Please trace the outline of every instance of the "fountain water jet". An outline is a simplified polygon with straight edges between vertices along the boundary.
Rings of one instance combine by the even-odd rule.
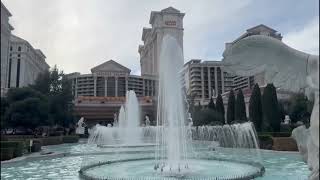
[[[119,116],[119,128],[121,133],[119,134],[119,138],[122,142],[122,143],[126,145],[131,144],[140,144],[142,143],[141,139],[142,137],[140,125],[140,116],[139,103],[135,93],[133,90],[127,91],[125,108],[121,107],[120,109]]]
[[[185,116],[185,111],[183,102],[182,87],[180,80],[180,76],[179,72],[183,66],[183,53],[181,48],[176,39],[171,36],[165,35],[163,38],[162,42],[159,65],[159,81],[157,115],[157,134],[156,143],[158,144],[156,152],[156,157],[157,163],[154,169],[164,171],[164,167],[169,167],[170,171],[173,170],[180,172],[184,167],[187,168],[187,150]]]

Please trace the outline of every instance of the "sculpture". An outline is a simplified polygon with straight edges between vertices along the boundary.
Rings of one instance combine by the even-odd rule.
[[[145,118],[145,126],[150,126],[150,121],[148,115],[146,115]]]
[[[314,104],[310,120],[310,126],[309,130],[310,136],[307,146],[308,152],[308,165],[311,172],[309,179],[319,179],[319,112],[319,56],[305,53],[294,49],[288,46],[281,41],[271,37],[263,35],[254,35],[241,39],[227,47],[223,54],[223,61],[225,65],[225,70],[240,76],[250,76],[261,73],[264,73],[266,83],[272,83],[279,88],[296,92],[304,92],[308,96],[313,95],[314,99]]]

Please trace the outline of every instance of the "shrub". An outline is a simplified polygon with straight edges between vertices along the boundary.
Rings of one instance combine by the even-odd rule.
[[[55,137],[51,137],[41,138],[42,146],[53,145],[62,144],[62,138],[59,136]]]
[[[12,148],[13,150],[13,157],[15,157],[22,156],[24,151],[25,151],[25,143],[22,141],[1,141],[1,148]]]
[[[63,136],[62,140],[64,144],[65,143],[77,143],[79,140],[79,136]]]
[[[2,148],[0,149],[1,151],[1,158],[0,160],[2,161],[12,159],[14,156],[13,157],[14,153],[14,148]]]
[[[41,151],[41,142],[40,141],[36,141],[34,140],[31,148],[31,152],[37,152]]]
[[[265,134],[263,135],[258,135],[259,143],[261,149],[272,149],[273,144],[273,140],[271,135]]]
[[[291,136],[291,132],[261,132],[260,131],[259,136],[261,135],[262,136],[266,135],[264,136],[279,137],[290,137]]]

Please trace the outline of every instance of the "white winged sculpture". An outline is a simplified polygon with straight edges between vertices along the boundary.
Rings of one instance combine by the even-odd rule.
[[[264,73],[266,83],[273,83],[275,87],[296,92],[304,92],[308,95],[314,95],[314,105],[310,121],[310,128],[309,128],[312,146],[310,150],[308,145],[308,151],[314,150],[317,152],[308,155],[314,157],[313,159],[309,158],[311,162],[307,161],[312,173],[309,178],[312,179],[319,177],[319,167],[318,163],[319,157],[319,56],[305,53],[294,49],[288,46],[281,41],[272,37],[263,35],[253,35],[242,39],[226,47],[226,48],[223,54],[223,61],[226,71],[241,76],[252,76],[259,73]]]

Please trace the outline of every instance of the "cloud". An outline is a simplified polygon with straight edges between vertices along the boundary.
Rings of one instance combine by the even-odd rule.
[[[289,32],[284,35],[284,37],[283,41],[290,46],[298,50],[309,53],[319,55],[319,16],[318,16],[314,18],[303,27],[301,29],[297,29]]]
[[[271,3],[265,0],[263,5],[251,0],[231,0],[227,1],[221,0],[200,0],[195,3],[193,0],[175,0],[159,1],[141,0],[137,1],[125,0],[56,0],[52,1],[36,0],[23,1],[19,0],[2,0],[13,16],[9,20],[15,29],[13,33],[29,41],[34,47],[42,50],[47,57],[47,61],[51,67],[56,64],[67,73],[75,72],[90,73],[90,69],[110,59],[114,60],[131,69],[134,74],[140,74],[140,65],[138,47],[141,43],[142,27],[150,27],[149,20],[151,11],[159,11],[170,6],[174,7],[185,13],[184,22],[184,53],[186,61],[192,58],[215,60],[219,60],[223,51],[225,42],[229,42],[241,35],[245,30],[251,26],[271,21],[275,24],[283,24],[289,20],[301,22],[311,17],[307,12],[316,12],[315,10],[303,11],[297,9],[293,12],[287,13],[287,4],[290,0],[276,6],[277,12],[266,13],[265,6]],[[296,20],[289,17],[286,19],[274,17],[286,17],[294,13],[302,13],[295,16],[304,18]],[[292,29],[293,25],[289,24],[282,29]],[[312,2],[309,6],[314,7]],[[266,19],[270,21],[260,21]]]

